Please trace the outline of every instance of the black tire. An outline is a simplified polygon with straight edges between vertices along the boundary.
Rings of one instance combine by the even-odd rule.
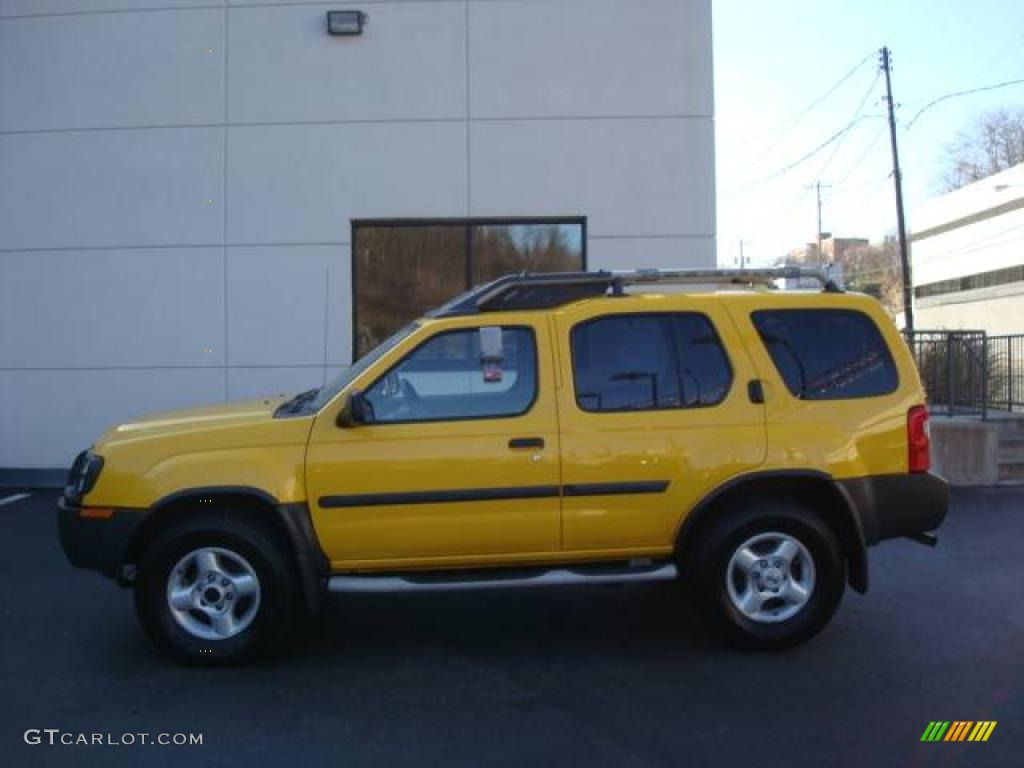
[[[135,589],[135,605],[141,623],[146,632],[159,648],[174,659],[187,664],[211,666],[245,662],[280,649],[289,638],[294,623],[301,611],[301,603],[287,552],[272,530],[256,521],[228,515],[208,514],[187,518],[159,533],[147,547],[140,561]],[[258,601],[252,609],[252,617],[244,630],[226,638],[208,639],[192,633],[176,619],[168,601],[168,586],[173,570],[187,555],[205,548],[213,548],[227,552],[225,563],[232,563],[231,557],[241,558],[250,566],[258,582]],[[188,614],[206,621],[201,609]]]
[[[734,645],[749,649],[779,649],[794,646],[809,639],[824,628],[838,607],[845,588],[845,561],[835,533],[811,510],[790,499],[766,499],[737,504],[720,512],[721,517],[689,552],[688,563],[680,563],[690,582],[689,590],[698,612],[712,631]],[[771,533],[782,534],[797,540],[806,550],[813,562],[814,584],[807,599],[794,615],[783,620],[754,620],[742,612],[729,593],[729,565],[734,553],[753,537]],[[782,606],[781,611],[789,610],[781,599],[772,598],[765,606]],[[745,577],[734,570],[732,575],[742,583]]]

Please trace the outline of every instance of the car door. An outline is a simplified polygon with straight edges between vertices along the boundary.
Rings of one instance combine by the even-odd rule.
[[[515,561],[557,551],[560,545],[559,506],[559,450],[548,327],[543,317],[535,315],[503,320],[500,325],[486,325],[476,317],[445,323],[442,328],[430,323],[406,341],[398,361],[372,368],[351,385],[363,389],[363,401],[372,417],[368,424],[337,426],[337,410],[327,410],[315,421],[307,453],[307,492],[320,541],[334,567],[386,568]]]
[[[653,302],[643,297],[622,297],[613,307],[582,304],[559,313],[557,325],[561,364],[568,373],[559,400],[563,479],[563,547],[569,551],[617,552],[623,555],[670,552],[683,517],[701,498],[729,478],[763,463],[765,451],[764,407],[748,396],[748,382],[757,376],[728,315],[713,297],[691,297]]]

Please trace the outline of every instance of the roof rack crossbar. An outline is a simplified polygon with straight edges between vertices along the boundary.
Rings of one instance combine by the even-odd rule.
[[[522,273],[503,277],[483,287],[472,298],[477,310],[499,307],[505,294],[522,289],[555,289],[559,287],[591,287],[595,293],[611,290],[618,295],[624,286],[661,284],[686,285],[715,284],[720,285],[771,285],[779,279],[810,279],[819,282],[825,292],[842,292],[835,282],[821,268],[788,266],[788,267],[757,269],[649,269],[556,273]]]

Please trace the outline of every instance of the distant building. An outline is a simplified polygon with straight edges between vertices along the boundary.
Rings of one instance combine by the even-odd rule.
[[[1024,332],[1024,163],[931,200],[914,212],[911,249],[915,304],[915,326],[919,329],[978,329],[996,335]]]
[[[838,238],[826,233],[822,238],[820,257],[817,241],[789,251],[783,261],[784,264],[795,265],[820,266],[828,273],[832,280],[842,287],[844,283],[844,274],[848,257],[855,251],[869,246],[869,240],[862,238]],[[812,289],[818,287],[817,281],[803,279],[801,280],[786,280],[783,288],[787,290],[798,289]]]
[[[868,245],[869,241],[865,238],[835,237],[830,234],[824,234],[821,243],[821,255],[818,254],[818,245],[815,241],[793,250],[787,254],[788,263],[795,263],[813,265],[827,265],[835,263],[844,264],[844,259],[849,252]]]

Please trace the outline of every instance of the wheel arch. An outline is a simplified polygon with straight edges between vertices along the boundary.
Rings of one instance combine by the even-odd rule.
[[[161,498],[153,504],[129,541],[124,553],[124,565],[135,566],[151,540],[171,524],[184,516],[202,514],[208,505],[210,511],[258,519],[270,526],[286,547],[286,552],[296,567],[305,605],[312,614],[318,612],[322,599],[323,583],[329,569],[328,561],[320,546],[305,502],[282,503],[269,493],[259,488],[244,486],[207,486],[176,491]]]
[[[746,497],[779,497],[794,498],[808,505],[836,534],[847,562],[849,586],[864,594],[868,587],[868,571],[865,536],[857,510],[849,498],[834,481],[831,475],[817,470],[775,470],[749,473],[732,478],[709,493],[698,502],[680,523],[676,538],[676,556],[683,572],[690,559],[688,550],[697,544],[722,510]]]

